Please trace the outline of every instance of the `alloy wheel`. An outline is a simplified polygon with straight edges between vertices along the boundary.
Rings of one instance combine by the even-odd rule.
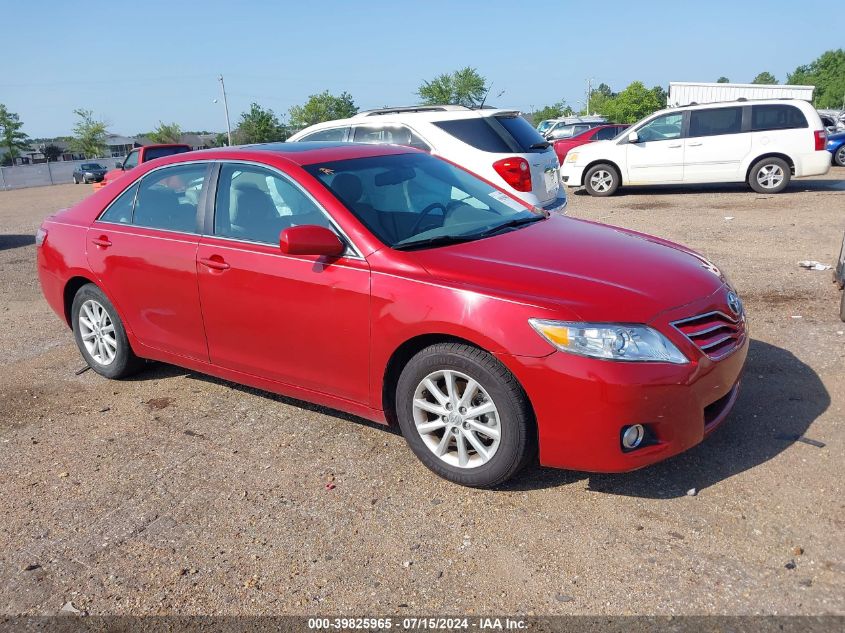
[[[102,304],[95,300],[89,299],[84,302],[80,308],[78,320],[81,339],[88,353],[98,364],[106,366],[112,363],[116,357],[118,346],[113,320]]]
[[[613,176],[608,170],[596,170],[591,176],[590,181],[590,185],[595,192],[602,193],[607,192],[613,184]]]
[[[416,388],[413,400],[413,417],[416,429],[424,443],[433,454],[448,465],[465,469],[476,468],[488,462],[495,454],[501,443],[501,425],[498,410],[487,390],[474,379],[466,374],[452,370],[438,370],[425,377]]]
[[[838,149],[836,156],[836,163],[841,166],[845,166],[845,144]]]
[[[768,189],[773,189],[780,185],[784,178],[784,173],[782,168],[776,164],[765,164],[757,172],[756,177],[757,183],[762,187]]]

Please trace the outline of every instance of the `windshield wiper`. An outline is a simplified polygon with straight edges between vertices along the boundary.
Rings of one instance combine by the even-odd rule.
[[[395,250],[410,250],[418,248],[424,248],[442,246],[458,243],[462,243],[475,240],[479,237],[476,233],[472,235],[446,235],[440,236],[408,242],[401,242],[391,246]]]
[[[505,230],[546,219],[548,216],[547,212],[530,217],[516,218],[490,228],[482,232],[473,234],[473,237],[478,238],[488,237],[499,233]]]

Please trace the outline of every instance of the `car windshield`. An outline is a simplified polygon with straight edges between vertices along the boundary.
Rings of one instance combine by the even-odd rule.
[[[509,230],[547,217],[545,212],[528,206],[465,171],[442,160],[423,153],[388,155],[313,164],[304,167],[328,189],[380,240],[391,247],[399,249],[425,248],[478,239]]]
[[[86,163],[88,164],[83,164],[81,165],[81,169],[88,170],[100,170],[104,168],[100,165],[96,163]]]

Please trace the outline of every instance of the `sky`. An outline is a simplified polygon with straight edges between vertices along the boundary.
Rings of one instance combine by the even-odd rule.
[[[795,1],[682,0],[523,3],[512,0],[454,0],[341,2],[333,0],[291,1],[146,0],[133,2],[0,0],[4,20],[2,56],[0,60],[0,102],[21,116],[26,134],[34,138],[71,134],[75,108],[91,109],[114,133],[130,135],[153,129],[160,121],[177,123],[185,130],[225,131],[225,118],[217,75],[224,74],[232,126],[253,101],[285,118],[289,108],[326,89],[334,93],[349,91],[361,109],[417,103],[416,91],[423,81],[465,66],[475,67],[492,85],[490,104],[529,111],[562,100],[579,109],[589,79],[620,90],[633,80],[666,87],[670,81],[714,81],[723,74],[736,82],[749,82],[759,71],[770,71],[781,81],[799,65],[809,63],[826,50],[845,46],[845,29],[828,18],[830,1],[802,0],[798,16]]]

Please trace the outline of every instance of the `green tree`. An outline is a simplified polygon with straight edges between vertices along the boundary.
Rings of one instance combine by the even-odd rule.
[[[41,146],[40,151],[45,157],[48,162],[54,162],[58,160],[58,158],[62,156],[63,150],[58,146],[54,144],[50,143]]]
[[[544,120],[573,115],[574,110],[563,101],[561,101],[552,105],[548,105],[531,113],[530,117],[535,126]]]
[[[77,109],[73,111],[79,118],[73,129],[74,135],[69,143],[72,151],[83,154],[87,159],[101,156],[106,151],[107,124],[94,118],[93,111],[85,109]]]
[[[344,91],[338,96],[333,95],[327,90],[321,93],[309,96],[305,104],[291,107],[289,111],[290,125],[293,129],[301,129],[317,123],[350,117],[357,113],[358,109],[351,95]]]
[[[724,76],[720,76],[717,80],[716,84],[717,83],[730,83],[730,79]]]
[[[814,95],[814,103],[816,107],[837,109],[845,107],[845,49],[837,49],[826,52],[808,65],[800,66],[792,73],[787,76],[787,83],[795,85],[812,85],[816,87]]]
[[[762,84],[771,85],[778,84],[778,81],[773,74],[767,71],[765,71],[760,73],[752,80],[751,84]]]
[[[235,132],[238,143],[264,143],[284,140],[286,136],[286,131],[272,109],[264,109],[256,103],[252,103],[249,111],[242,113],[240,121]]]
[[[620,93],[606,100],[602,108],[598,112],[612,121],[620,123],[632,123],[664,107],[666,103],[666,94],[662,87],[658,86],[648,90],[641,81],[634,81]]]
[[[482,104],[489,89],[485,79],[475,68],[465,67],[448,74],[440,74],[430,81],[424,81],[420,86],[417,92],[423,103],[428,105],[439,104],[447,104],[462,105],[468,107],[474,107]]]
[[[180,143],[182,134],[181,128],[176,122],[166,124],[160,121],[159,124],[154,131],[148,134],[148,137],[155,143],[163,144],[172,143]]]
[[[26,149],[30,141],[29,137],[22,131],[23,123],[21,122],[18,114],[10,112],[4,104],[0,104],[0,141],[2,141],[2,146],[7,149],[7,159],[12,162],[15,157],[20,156],[20,151]]]

